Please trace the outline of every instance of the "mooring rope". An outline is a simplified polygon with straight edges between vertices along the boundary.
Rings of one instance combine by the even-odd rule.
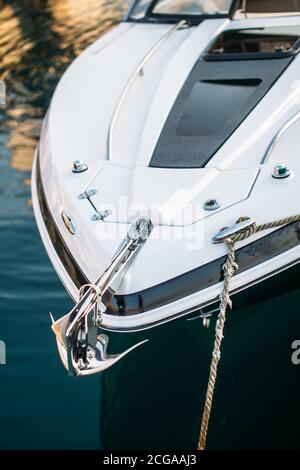
[[[220,299],[220,311],[216,322],[214,346],[210,368],[208,383],[203,414],[201,424],[198,446],[198,450],[205,450],[206,444],[209,421],[212,407],[217,375],[218,365],[221,355],[221,345],[224,335],[223,336],[226,317],[227,307],[232,308],[232,303],[230,297],[230,288],[232,277],[238,269],[238,265],[235,261],[235,246],[236,242],[245,240],[256,233],[261,231],[286,225],[295,222],[300,221],[300,215],[296,215],[268,223],[259,225],[253,224],[247,228],[235,234],[226,240],[228,251],[227,259],[223,267],[224,277],[223,287]],[[248,217],[241,217],[236,223],[248,220]]]

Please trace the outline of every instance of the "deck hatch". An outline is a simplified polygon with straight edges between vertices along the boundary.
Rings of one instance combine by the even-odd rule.
[[[150,161],[149,167],[166,168],[203,168],[213,156],[239,126],[254,108],[262,99],[291,62],[295,56],[289,56],[276,59],[260,60],[261,59],[218,61],[206,61],[201,57],[196,63],[175,101],[159,137]]]
[[[208,80],[195,83],[187,100],[185,108],[175,133],[180,136],[208,136],[217,134],[220,128],[225,125],[234,113],[236,109],[241,109],[245,106],[258,85],[262,82],[260,79],[240,79],[236,80]],[[198,113],[202,106],[205,109],[205,113]],[[219,105],[222,101],[222,106]]]

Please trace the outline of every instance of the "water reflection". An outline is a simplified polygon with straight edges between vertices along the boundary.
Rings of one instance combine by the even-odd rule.
[[[58,79],[68,65],[83,49],[116,23],[121,17],[124,11],[124,3],[120,0],[107,1],[103,0],[32,0],[12,1],[0,0],[0,78],[7,83],[7,110],[1,120],[1,127],[9,137],[5,145],[11,150],[11,164],[13,168],[22,171],[30,171],[32,163],[33,153],[40,131],[42,119]]]
[[[60,365],[50,327],[49,304],[58,316],[70,308],[71,302],[52,267],[42,245],[32,212],[30,188],[30,173],[34,151],[39,137],[42,120],[58,80],[68,65],[78,53],[116,23],[120,19],[123,8],[122,0],[0,0],[0,80],[5,80],[7,87],[7,108],[0,110],[0,317],[0,339],[5,341],[7,346],[7,364],[0,367],[0,449],[75,449],[100,448],[99,425],[99,377],[93,377],[84,381],[71,380]]]

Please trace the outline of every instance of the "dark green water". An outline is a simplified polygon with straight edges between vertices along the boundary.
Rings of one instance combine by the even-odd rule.
[[[59,77],[74,57],[120,18],[121,7],[118,1],[92,0],[0,0],[0,78],[6,81],[8,89],[8,107],[0,112],[0,338],[7,344],[7,365],[0,365],[0,449],[17,449],[134,448],[195,448],[203,404],[213,340],[214,321],[210,329],[202,328],[200,320],[190,321],[181,320],[143,334],[113,336],[111,347],[116,352],[140,337],[152,339],[149,343],[101,376],[76,380],[69,378],[60,363],[50,328],[49,309],[57,316],[67,311],[71,302],[48,260],[37,231],[30,201],[30,172],[34,149],[40,132],[41,121]],[[300,368],[291,364],[291,342],[300,337],[299,304],[300,292],[295,290],[289,294],[262,304],[234,311],[228,319],[208,443],[208,448],[300,448],[299,425]]]
[[[67,66],[79,52],[115,23],[120,16],[119,2],[104,1],[32,0],[0,1],[0,79],[7,81],[8,107],[0,112],[0,337],[7,345],[7,364],[0,366],[0,449],[81,448],[100,448],[99,423],[100,377],[89,378],[83,381],[69,379],[60,363],[50,329],[49,308],[57,315],[64,313],[71,305],[69,298],[54,271],[45,252],[36,227],[30,200],[30,173],[34,149],[39,135],[42,119],[58,79]]]

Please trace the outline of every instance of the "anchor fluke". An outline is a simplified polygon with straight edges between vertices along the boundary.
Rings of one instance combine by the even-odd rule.
[[[121,353],[112,355],[108,354],[106,350],[109,341],[109,337],[105,334],[98,335],[97,341],[95,347],[89,346],[87,352],[87,360],[71,374],[69,369],[69,375],[76,376],[83,376],[92,375],[103,371],[109,368],[115,364],[136,348],[149,341],[148,339],[147,339],[136,344]],[[58,348],[60,355],[61,359],[66,369],[68,369],[67,351],[57,339]]]

